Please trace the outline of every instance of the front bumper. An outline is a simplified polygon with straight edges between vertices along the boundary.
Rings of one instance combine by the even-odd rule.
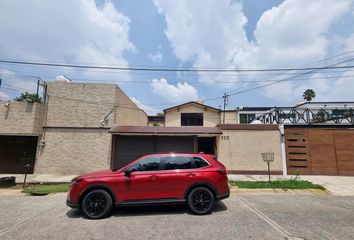
[[[229,189],[226,193],[216,196],[216,199],[217,201],[225,199],[229,197],[230,195],[230,191]]]
[[[68,194],[66,201],[66,205],[69,207],[78,209],[76,208],[78,208],[78,204],[75,204],[71,202],[69,195]]]

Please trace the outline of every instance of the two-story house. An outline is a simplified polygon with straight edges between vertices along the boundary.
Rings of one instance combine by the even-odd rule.
[[[55,81],[47,83],[44,96],[45,104],[10,101],[0,101],[0,172],[5,173],[22,173],[26,171],[25,166],[29,164],[29,173],[66,175],[79,174],[84,172],[108,168],[111,163],[111,154],[112,136],[107,131],[114,126],[120,125],[141,126],[146,126],[148,122],[147,115],[119,88],[114,84],[90,83],[90,84]]]
[[[113,167],[119,167],[124,165],[140,156],[145,154],[165,152],[202,152],[216,155],[220,161],[224,163],[230,172],[237,173],[243,173],[264,174],[267,168],[261,157],[262,152],[275,152],[275,159],[272,165],[272,174],[281,174],[282,168],[280,145],[280,135],[278,125],[239,124],[239,114],[238,110],[230,110],[224,111],[204,104],[200,102],[191,101],[186,103],[168,108],[164,110],[164,126],[142,126],[138,127],[126,126],[118,126],[110,130],[113,135],[113,145],[112,150],[113,154],[112,163]],[[260,109],[253,109],[257,112]],[[246,114],[250,114],[249,110]]]

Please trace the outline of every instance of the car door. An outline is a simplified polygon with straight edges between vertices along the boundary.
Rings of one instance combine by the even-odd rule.
[[[157,156],[151,156],[145,158],[130,166],[127,170],[132,171],[130,176],[124,176],[123,182],[120,185],[118,192],[118,197],[122,202],[127,201],[132,201],[151,200],[160,198],[159,191],[159,187],[160,183],[159,174],[161,170],[161,157]]]
[[[180,199],[184,198],[185,191],[195,180],[197,173],[192,162],[193,157],[187,156],[179,156],[169,155],[171,156],[166,156],[163,162],[163,166],[165,170],[160,173],[160,187],[161,191],[164,195],[163,198],[173,198]]]

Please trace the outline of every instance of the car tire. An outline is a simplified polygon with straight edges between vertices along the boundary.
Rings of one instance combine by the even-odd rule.
[[[188,195],[187,198],[187,205],[191,212],[196,215],[203,215],[210,214],[213,208],[214,204],[214,196],[212,192],[207,188],[203,187],[197,187],[193,189],[192,189]]]
[[[93,190],[87,193],[84,197],[81,203],[81,210],[82,212],[85,216],[86,217],[90,219],[100,219],[106,217],[110,214],[111,211],[113,206],[113,202],[112,198],[108,192],[104,190],[100,189],[96,189],[98,190]]]

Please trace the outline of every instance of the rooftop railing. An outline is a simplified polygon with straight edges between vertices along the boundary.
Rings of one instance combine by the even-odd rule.
[[[282,107],[278,108],[276,107],[261,115],[256,118],[264,124],[273,124],[296,125],[354,125],[353,108],[351,107],[322,107],[316,107],[314,106],[310,108],[304,107]]]

